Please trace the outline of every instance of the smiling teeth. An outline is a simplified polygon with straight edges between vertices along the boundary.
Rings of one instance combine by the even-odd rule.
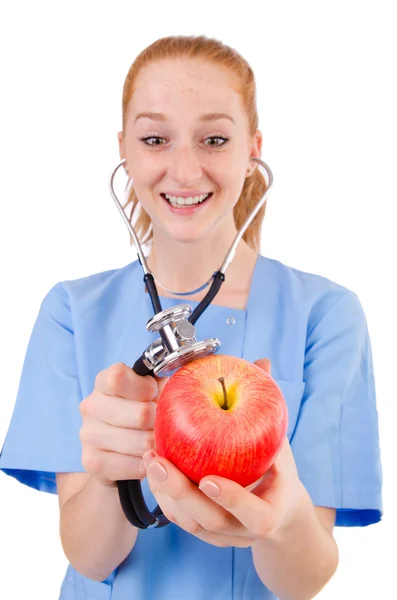
[[[185,198],[173,196],[167,195],[169,194],[164,194],[166,198],[168,199],[173,206],[177,206],[192,205],[199,204],[205,200],[210,194],[208,193],[209,194],[204,194],[197,196],[189,197]]]

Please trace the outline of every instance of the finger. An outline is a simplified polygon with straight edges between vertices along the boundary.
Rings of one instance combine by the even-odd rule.
[[[146,431],[142,430],[115,427],[99,421],[90,421],[88,418],[85,422],[79,433],[80,441],[102,450],[112,451],[120,454],[141,456],[149,450],[155,447],[155,434],[153,430]]]
[[[106,451],[96,451],[95,454],[90,454],[89,450],[84,454],[83,466],[86,471],[92,474],[100,474],[101,478],[111,481],[124,480],[130,480],[139,478],[144,479],[146,475],[146,470],[141,457],[122,455],[114,452]]]
[[[154,495],[157,491],[167,495],[174,503],[174,513],[177,519],[184,521],[184,514],[193,528],[198,525],[205,530],[229,535],[242,536],[248,536],[248,533],[239,521],[205,496],[198,488],[196,484],[191,481],[169,461],[162,457],[158,456],[152,461],[145,455],[144,460],[147,471],[148,481]],[[167,479],[163,481],[156,480],[154,476],[153,463],[159,463],[167,472]],[[193,532],[190,527],[189,532]]]
[[[157,403],[166,384],[170,378],[169,376],[167,377],[157,377],[156,375],[155,379],[158,386],[158,392],[155,398],[154,397],[154,402],[156,402]]]
[[[277,526],[277,513],[275,507],[266,500],[265,494],[261,497],[248,491],[240,485],[233,481],[215,476],[209,476],[208,478],[204,478],[200,481],[199,488],[205,493],[209,493],[212,487],[203,484],[210,481],[214,483],[220,490],[219,495],[215,496],[210,496],[213,501],[233,515],[244,527],[248,536],[253,536],[259,539],[265,537]],[[267,487],[268,483],[265,479],[259,486]]]
[[[254,364],[258,366],[271,375],[271,363],[270,359],[266,358],[262,358],[257,360],[252,364]]]
[[[215,533],[204,530],[199,536],[198,536],[201,540],[216,546],[221,547],[232,547],[247,548],[251,546],[254,541],[257,541],[256,538],[243,536],[244,537],[237,537],[233,535],[228,535],[219,533]]]
[[[248,491],[253,492],[259,488],[264,489],[268,488],[272,479],[274,475],[273,467],[271,467],[265,472],[266,473],[257,480],[251,484],[245,487],[245,490]]]
[[[153,400],[158,393],[158,385],[156,380],[150,375],[142,376],[137,375],[133,370],[123,363],[117,363],[97,374],[95,381],[95,387],[104,394],[113,396],[117,396],[144,402]]]
[[[256,539],[253,537],[231,535],[224,533],[219,533],[205,529],[200,523],[193,519],[182,510],[178,504],[178,502],[173,500],[168,494],[159,491],[154,488],[152,492],[163,513],[169,521],[173,523],[187,532],[206,542],[219,547],[228,547],[233,546],[243,548],[249,547]]]
[[[144,402],[138,402],[115,396],[109,396],[101,394],[87,396],[80,404],[80,411],[81,415],[89,419],[100,420],[112,426],[147,430],[154,429],[154,424],[157,407],[156,403],[152,401]]]

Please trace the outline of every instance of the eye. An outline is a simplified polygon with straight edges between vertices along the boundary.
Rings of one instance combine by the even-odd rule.
[[[220,136],[211,136],[205,141],[210,140],[222,140],[223,143],[221,144],[209,144],[209,145],[214,147],[221,146],[225,145],[229,140],[231,138],[227,138]]]
[[[144,142],[145,144],[150,146],[161,145],[161,144],[156,141],[157,142],[153,144],[151,143],[147,143],[148,140],[163,140],[165,139],[157,136],[147,136],[149,137],[139,138],[139,140]]]
[[[144,142],[146,145],[153,146],[157,146],[162,145],[159,140],[163,140],[166,139],[158,136],[146,136],[148,137],[139,138],[139,140]],[[211,140],[221,140],[222,142],[223,143],[218,143],[204,144],[206,145],[214,147],[219,147],[224,145],[231,139],[221,136],[210,136],[204,141]],[[149,143],[149,140],[155,140],[155,142],[153,143]]]

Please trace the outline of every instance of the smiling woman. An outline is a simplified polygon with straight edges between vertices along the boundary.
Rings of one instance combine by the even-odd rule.
[[[132,357],[139,358],[151,339],[145,325],[153,316],[138,259],[127,266],[57,283],[43,299],[26,352],[16,405],[0,458],[0,469],[25,484],[59,496],[61,545],[69,562],[59,600],[158,600],[185,598],[192,600],[263,600],[313,598],[334,574],[339,556],[332,530],[336,526],[366,526],[380,521],[382,513],[380,454],[371,346],[365,315],[356,293],[330,279],[296,269],[260,254],[261,227],[265,211],[264,205],[245,231],[218,296],[197,320],[197,339],[217,338],[222,344],[222,354],[242,358],[267,371],[280,388],[288,409],[288,429],[274,463],[249,490],[235,481],[209,473],[198,485],[156,450],[155,423],[158,403],[167,378],[137,375],[131,367]],[[262,155],[262,135],[258,127],[255,80],[249,64],[237,51],[219,41],[201,36],[171,36],[156,41],[140,53],[129,69],[122,93],[122,131],[118,132],[118,149],[129,177],[128,204],[141,242],[149,244],[148,267],[167,287],[161,297],[164,310],[180,304],[178,293],[185,292],[193,309],[206,292],[191,293],[220,267],[237,233],[268,188],[255,160]],[[137,529],[125,518],[118,494],[117,481],[139,479],[150,512],[158,504],[170,523],[160,528]],[[174,415],[183,453],[189,425],[177,411]],[[254,431],[266,408],[258,396],[255,409],[247,420]],[[208,440],[227,446],[228,426],[222,431],[207,429]],[[250,431],[234,428],[236,443],[249,438]],[[241,466],[242,456],[238,449],[234,463]]]
[[[133,183],[129,202],[139,202],[142,212],[141,220],[136,225],[140,238],[145,236],[145,214],[153,229],[149,238],[152,242],[148,263],[153,264],[154,271],[161,281],[167,281],[170,275],[168,265],[174,261],[173,280],[169,286],[177,289],[183,286],[194,287],[192,276],[185,272],[187,264],[196,282],[198,276],[204,279],[207,274],[204,270],[211,260],[221,263],[223,248],[238,231],[234,210],[236,204],[244,204],[244,199],[239,201],[245,181],[251,173],[250,156],[259,156],[262,138],[260,132],[256,130],[251,134],[246,111],[242,105],[234,74],[210,61],[197,58],[168,59],[166,55],[162,58],[152,61],[139,71],[133,86],[127,75],[130,88],[124,90],[124,99],[128,104],[127,116],[123,125],[123,132],[119,132],[120,158],[126,158],[128,172]],[[211,193],[210,200],[192,208],[179,208],[183,197],[201,196]],[[172,207],[163,203],[160,198],[165,194],[172,197]],[[245,254],[254,253],[255,249],[244,241]],[[174,260],[183,248],[184,262]],[[155,111],[158,106],[164,107],[161,113]],[[234,283],[230,273],[229,284]],[[143,110],[148,107],[154,110]]]

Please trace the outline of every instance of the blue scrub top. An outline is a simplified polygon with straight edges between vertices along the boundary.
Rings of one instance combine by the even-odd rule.
[[[337,508],[336,526],[363,526],[378,522],[382,515],[382,477],[371,345],[365,316],[357,294],[326,278],[289,267],[276,260],[258,255],[245,310],[211,304],[196,322],[197,340],[216,337],[221,341],[220,353],[241,357],[251,362],[264,357],[270,358],[273,376],[283,392],[289,411],[288,435],[300,478],[315,505]],[[122,362],[130,366],[159,335],[146,331],[146,323],[153,315],[151,301],[144,289],[143,274],[139,261],[135,260],[127,266],[56,284],[44,298],[28,344],[15,406],[0,458],[0,469],[28,486],[56,495],[56,472],[83,472],[79,434],[82,423],[78,408],[80,401],[93,391],[96,374],[115,363]],[[82,576],[69,564],[60,593],[60,600],[209,600],[268,600],[276,598],[262,583],[255,571],[250,548],[211,546],[172,523],[162,529],[140,530],[133,551],[104,582],[96,582]],[[163,309],[185,301],[195,308],[199,302],[160,296]],[[144,479],[143,492],[149,508],[153,510],[157,503]]]

